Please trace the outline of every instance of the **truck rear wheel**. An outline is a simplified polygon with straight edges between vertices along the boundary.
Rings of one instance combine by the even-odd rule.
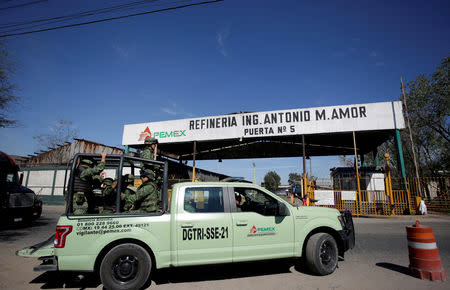
[[[151,258],[146,250],[140,246],[135,244],[127,243],[116,246],[113,248],[106,254],[101,263],[100,268],[100,278],[105,288],[110,290],[121,289],[141,289],[147,281],[151,272],[152,264]]]
[[[308,241],[306,249],[306,262],[310,270],[315,273],[322,276],[327,275],[333,273],[337,266],[338,260],[338,251],[337,244],[335,240],[330,234],[324,233],[317,233],[312,235]]]

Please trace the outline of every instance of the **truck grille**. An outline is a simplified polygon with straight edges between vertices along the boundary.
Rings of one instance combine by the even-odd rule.
[[[17,208],[28,207],[32,207],[34,203],[34,195],[31,191],[26,193],[10,193],[9,198],[9,208]]]

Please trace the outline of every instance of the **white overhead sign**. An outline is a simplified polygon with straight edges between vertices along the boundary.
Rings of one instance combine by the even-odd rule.
[[[147,123],[124,125],[122,145],[134,145],[143,144],[147,137],[154,137],[161,143],[168,143],[209,140],[278,136],[343,132],[379,130],[400,129],[405,128],[401,102],[389,102],[310,108],[235,114]]]

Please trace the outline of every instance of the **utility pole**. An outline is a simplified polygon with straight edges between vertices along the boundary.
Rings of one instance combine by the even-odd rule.
[[[407,109],[406,96],[403,83],[402,76],[401,79],[401,87],[403,99],[404,106],[405,108],[405,114],[408,126],[410,139],[411,146],[413,157],[414,164],[415,168],[416,176],[418,183],[418,187],[419,193],[421,196],[421,185],[419,172],[418,167],[417,160],[415,152],[415,148],[413,140],[411,127],[409,117],[408,111]]]

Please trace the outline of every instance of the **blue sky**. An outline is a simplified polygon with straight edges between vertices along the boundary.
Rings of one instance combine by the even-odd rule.
[[[17,94],[21,96],[21,104],[13,115],[21,123],[17,128],[0,129],[0,148],[7,153],[21,155],[32,154],[37,148],[32,136],[45,133],[60,119],[72,120],[83,138],[114,146],[120,146],[124,124],[159,121],[224,114],[241,111],[261,111],[397,100],[400,93],[399,84],[400,75],[409,82],[422,73],[431,74],[450,50],[450,1],[239,1],[227,0],[222,2],[78,27],[6,38],[5,44],[17,63],[17,70],[13,80],[18,86]],[[256,178],[258,183],[269,169],[277,170],[285,183],[289,172],[300,171],[301,159],[297,158],[251,160],[198,161],[199,167],[253,180],[252,162],[256,163]],[[39,4],[0,11],[0,24],[28,19],[56,16],[129,2],[125,1],[97,1],[51,0]],[[312,158],[313,175],[327,178],[330,167],[339,166],[337,158]],[[169,6],[169,1],[155,1]],[[157,10],[165,5],[148,8]],[[5,8],[11,2],[0,4]]]

